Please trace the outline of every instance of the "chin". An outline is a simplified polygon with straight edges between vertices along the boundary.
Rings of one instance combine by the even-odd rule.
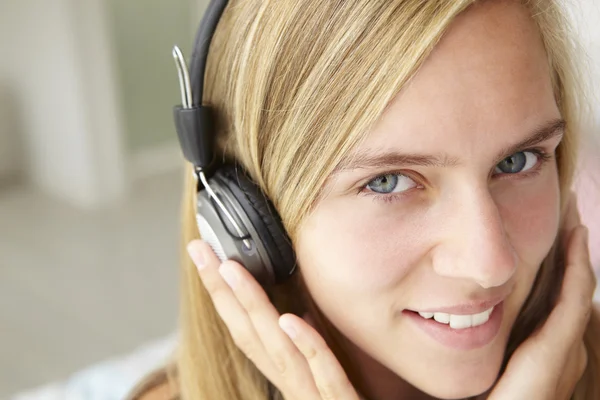
[[[459,366],[456,371],[450,371],[439,379],[433,379],[427,388],[421,388],[421,390],[429,395],[439,399],[451,400],[456,399],[463,399],[480,395],[488,391],[495,384],[499,371],[499,366],[496,368],[491,365],[475,373],[467,372],[461,374]]]
[[[468,386],[458,386],[454,384],[447,386],[438,385],[435,387],[428,388],[432,390],[425,390],[421,389],[423,392],[438,399],[447,400],[460,400],[481,395],[488,391],[492,386],[496,380],[492,380],[488,382],[481,381],[479,382],[472,381]]]
[[[448,400],[463,399],[481,395],[490,390],[497,381],[500,370],[503,357],[503,352],[494,351],[483,356],[472,358],[465,357],[464,361],[457,360],[444,366],[438,365],[434,368],[423,366],[424,375],[419,376],[420,379],[410,382],[412,379],[407,379],[412,385],[424,393],[435,398]]]

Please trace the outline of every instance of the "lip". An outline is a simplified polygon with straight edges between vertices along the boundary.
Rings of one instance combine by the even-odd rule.
[[[440,313],[445,313],[457,315],[468,315],[477,314],[496,306],[505,300],[508,294],[504,294],[501,296],[495,297],[490,299],[451,306],[446,306],[432,307],[416,310],[409,309],[409,311],[419,312]]]
[[[456,329],[450,328],[449,324],[439,323],[432,319],[425,319],[416,313],[405,310],[401,314],[410,320],[422,331],[438,342],[447,347],[459,350],[471,350],[483,347],[491,343],[495,338],[500,330],[502,324],[504,307],[504,302],[500,302],[494,308],[487,322],[481,325],[473,327],[461,329]]]

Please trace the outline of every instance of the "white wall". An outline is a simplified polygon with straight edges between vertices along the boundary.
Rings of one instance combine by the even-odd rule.
[[[106,203],[124,192],[119,109],[116,94],[102,0],[6,0],[0,3],[0,50],[2,66],[0,80],[10,82],[22,128],[28,161],[27,175],[32,182],[47,191],[76,205],[88,207]]]
[[[18,133],[20,129],[17,121],[18,119],[13,98],[14,92],[8,80],[3,80],[0,78],[0,187],[2,187],[7,183],[21,178],[24,161],[24,154]],[[0,77],[7,76],[2,71],[2,66],[0,63]],[[0,40],[6,40],[6,39],[0,36]],[[0,49],[4,47],[0,44]]]

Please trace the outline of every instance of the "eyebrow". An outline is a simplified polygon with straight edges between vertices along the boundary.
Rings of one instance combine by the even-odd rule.
[[[366,151],[356,154],[350,156],[338,164],[331,175],[338,174],[344,171],[352,170],[389,167],[402,165],[407,166],[450,167],[458,165],[458,159],[450,157],[446,154],[431,155],[409,154],[404,154],[396,152],[379,152],[372,150],[366,150]],[[518,143],[503,148],[496,157],[497,163],[511,155],[521,150],[538,144],[545,141],[564,134],[566,123],[564,119],[554,119],[538,127],[526,138]]]

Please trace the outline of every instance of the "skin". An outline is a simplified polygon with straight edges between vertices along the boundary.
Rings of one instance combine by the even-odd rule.
[[[498,375],[510,330],[532,286],[537,271],[555,239],[559,228],[559,194],[558,175],[554,158],[544,163],[534,158],[534,167],[513,175],[495,172],[498,152],[529,137],[535,129],[561,117],[554,98],[546,55],[539,35],[526,10],[514,2],[482,2],[460,16],[411,82],[393,101],[357,153],[391,151],[424,155],[441,155],[455,162],[451,167],[400,165],[343,170],[329,180],[324,197],[300,229],[296,249],[301,271],[311,295],[330,321],[345,335],[369,385],[370,397],[380,399],[411,398],[465,398],[489,390]],[[458,350],[446,347],[423,333],[401,312],[405,309],[420,310],[455,305],[497,296],[506,296],[501,330],[491,344],[472,350]],[[381,189],[381,184],[359,190],[373,178],[386,173],[407,174],[398,181],[395,201],[383,201],[386,195],[376,198],[372,189]],[[535,146],[552,156],[562,137],[556,136]]]
[[[436,155],[453,162],[451,166],[398,165],[337,171],[328,181],[325,195],[298,232],[296,251],[302,276],[317,305],[347,340],[351,353],[367,383],[367,399],[382,400],[444,398],[455,399],[477,396],[491,400],[520,399],[569,399],[587,364],[587,354],[581,338],[590,318],[595,279],[590,263],[586,229],[580,225],[576,204],[571,199],[565,221],[566,272],[558,302],[542,329],[531,336],[512,355],[505,372],[495,385],[510,331],[543,261],[559,231],[559,185],[554,153],[562,137],[558,134],[533,146],[550,156],[545,163],[530,153],[525,171],[504,175],[496,166],[508,154],[498,157],[500,151],[523,141],[535,130],[561,117],[554,99],[543,45],[526,11],[513,2],[481,2],[460,16],[411,82],[391,104],[357,153],[397,152]],[[282,393],[287,400],[360,399],[330,349],[311,323],[291,314],[279,315],[260,286],[243,266],[231,260],[221,263],[207,244],[195,239],[187,247],[210,298],[237,346]],[[498,297],[505,298],[501,329],[492,342],[478,349],[462,350],[446,347],[418,330],[402,310],[423,310]],[[404,174],[391,193],[373,197],[374,177],[389,173]],[[512,152],[529,152],[530,146]]]

